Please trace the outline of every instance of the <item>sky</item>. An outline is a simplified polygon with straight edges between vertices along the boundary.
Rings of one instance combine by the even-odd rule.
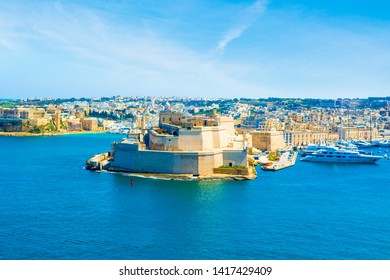
[[[46,0],[24,1],[15,0],[11,1],[0,0],[0,98],[65,97],[140,96],[155,96],[249,98],[284,97],[305,98],[363,98],[371,96],[390,96],[390,2],[381,0],[362,1],[358,0],[242,0],[198,0],[76,1],[52,1]]]

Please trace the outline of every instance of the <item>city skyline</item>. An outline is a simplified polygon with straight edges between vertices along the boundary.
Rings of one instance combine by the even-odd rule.
[[[323,3],[312,3],[308,1],[261,1],[178,1],[163,2],[139,1],[132,3],[121,1],[37,1],[33,3],[24,1],[0,2],[2,6],[0,13],[0,98],[65,97],[86,97],[124,95],[197,97],[256,98],[276,97],[321,98],[365,98],[369,96],[389,96],[390,83],[386,75],[390,67],[390,45],[389,18],[385,11],[389,4],[377,1],[366,4],[354,1],[327,1]]]

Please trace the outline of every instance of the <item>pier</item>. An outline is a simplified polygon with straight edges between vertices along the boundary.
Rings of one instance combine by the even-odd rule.
[[[292,152],[286,152],[281,155],[278,161],[274,162],[271,164],[263,166],[260,168],[264,171],[277,171],[294,165],[295,164],[298,153],[299,152],[295,152],[291,151]]]

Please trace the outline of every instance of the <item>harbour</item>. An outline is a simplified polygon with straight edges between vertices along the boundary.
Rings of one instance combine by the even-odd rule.
[[[104,172],[90,172],[84,169],[85,159],[97,152],[104,153],[112,141],[120,141],[123,136],[114,134],[98,134],[94,135],[69,135],[57,137],[0,137],[0,146],[5,160],[0,162],[0,175],[2,179],[0,203],[0,259],[309,259],[389,259],[390,233],[388,205],[390,190],[387,186],[390,161],[383,159],[374,164],[346,164],[303,162],[297,160],[294,166],[277,172],[262,172],[257,165],[258,176],[255,180],[243,181],[186,181],[158,180]],[[373,154],[386,154],[386,148],[372,148]]]

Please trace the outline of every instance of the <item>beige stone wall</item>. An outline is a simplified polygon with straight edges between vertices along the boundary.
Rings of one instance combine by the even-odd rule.
[[[165,151],[174,150],[179,150],[179,137],[171,135],[165,135],[159,134],[153,131],[150,131],[149,136],[149,148],[152,150],[161,150]]]
[[[337,133],[331,133],[323,131],[300,130],[295,131],[285,131],[285,132],[288,136],[290,142],[289,145],[300,147],[298,146],[305,146],[311,143],[314,144],[319,144],[328,140],[333,141],[338,141],[339,139],[339,134]]]
[[[211,127],[206,127],[202,129],[202,141],[203,146],[202,150],[210,150],[214,149],[214,145],[213,132]]]
[[[159,115],[159,124],[164,124],[162,123],[169,124],[182,124],[183,122],[182,113],[173,112],[169,111],[161,111]]]
[[[226,129],[223,127],[218,126],[216,127],[212,127],[213,146],[213,148],[222,148],[227,147],[228,143],[228,137]]]
[[[339,130],[339,137],[345,140],[349,139],[358,140],[356,139],[366,140],[370,140],[370,132],[371,134],[371,139],[374,139],[378,137],[378,132],[376,128],[373,128],[371,131],[370,128],[345,127],[341,127]]]
[[[242,166],[248,167],[248,161],[247,154],[246,150],[223,150],[223,165]],[[218,167],[221,166],[220,164]]]
[[[200,128],[193,128],[189,130],[185,129],[181,129],[179,132],[179,136],[178,147],[180,150],[187,151],[202,151],[203,149],[203,144],[202,129]]]
[[[216,174],[223,174],[240,175],[249,175],[249,170],[247,169],[243,169],[225,168],[214,168],[213,172]]]
[[[213,169],[217,168],[226,163],[232,162],[233,165],[240,165],[247,166],[247,160],[246,151],[236,151],[232,150],[226,151],[219,150],[209,151],[187,152],[139,150],[139,146],[136,144],[114,143],[111,153],[114,155],[113,166],[119,169],[137,172],[150,173],[183,174],[207,175],[213,174]]]
[[[220,151],[214,151],[216,152],[208,153],[204,153],[200,155],[199,156],[198,161],[199,159],[199,174],[202,175],[209,175],[213,174],[213,169],[222,165],[223,161],[222,152]]]
[[[191,151],[204,151],[223,148],[227,147],[228,138],[225,127],[215,126],[209,127],[193,127],[189,129],[183,128],[178,131],[178,136],[167,134],[160,134],[155,131],[150,131],[149,144],[150,149],[155,150],[168,150]]]
[[[251,133],[252,137],[252,146],[260,150],[265,150],[270,151],[281,150],[286,148],[286,146],[283,135],[283,132],[279,131],[256,131]]]
[[[233,117],[221,116],[220,116],[215,119],[219,122],[219,125],[225,127],[226,131],[228,135],[233,135],[235,134],[234,121]]]
[[[95,118],[87,118],[83,120],[83,129],[87,131],[98,131],[98,120]]]
[[[33,126],[43,126],[49,123],[49,120],[46,118],[33,118],[35,119],[30,119],[30,124]]]

